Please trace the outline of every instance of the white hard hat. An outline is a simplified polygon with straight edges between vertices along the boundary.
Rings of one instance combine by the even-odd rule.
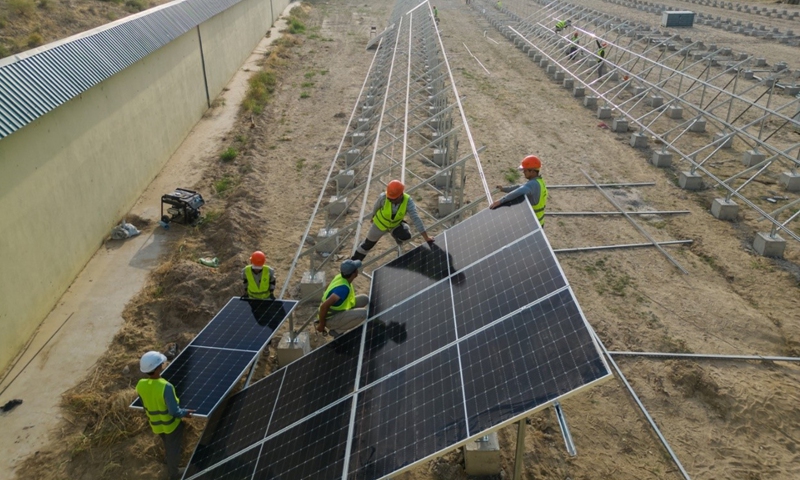
[[[146,373],[150,373],[154,371],[158,367],[167,361],[167,357],[163,354],[159,352],[155,351],[149,351],[142,356],[140,360],[140,368],[141,372]]]

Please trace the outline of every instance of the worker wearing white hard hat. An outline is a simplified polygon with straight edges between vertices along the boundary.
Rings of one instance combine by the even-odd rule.
[[[157,435],[161,437],[164,442],[166,453],[166,461],[170,480],[176,480],[180,478],[179,466],[181,454],[181,444],[184,427],[181,418],[185,417],[190,418],[194,410],[181,408],[174,386],[161,376],[166,364],[167,359],[164,354],[154,351],[149,351],[140,358],[140,370],[148,376],[137,383],[136,390],[141,400],[152,430]]]

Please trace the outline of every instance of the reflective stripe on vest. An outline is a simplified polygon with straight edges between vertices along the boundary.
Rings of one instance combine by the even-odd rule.
[[[598,57],[597,63],[602,62],[602,59],[605,58],[605,48],[602,48],[598,50],[597,54],[599,58]]]
[[[271,279],[270,274],[271,270],[268,266],[264,265],[261,277],[260,284],[256,284],[254,275],[252,269],[252,265],[245,266],[245,273],[248,283],[248,297],[256,299],[268,299],[270,296],[269,288]]]
[[[410,195],[403,193],[403,199],[398,208],[396,215],[392,218],[392,203],[387,197],[382,208],[377,212],[373,218],[373,222],[380,230],[385,232],[393,229],[400,225],[405,216]]]
[[[355,306],[356,302],[354,290],[351,284],[339,273],[332,281],[323,294],[322,301],[325,302],[328,298],[334,289],[340,286],[347,286],[349,290],[348,296],[347,296],[340,306],[330,306],[328,312],[328,317],[334,313],[345,311],[351,309]]]
[[[532,206],[532,208],[540,224],[540,225],[544,226],[544,221],[545,211],[547,200],[547,189],[544,181],[542,177],[537,177],[536,179],[540,186],[540,194],[538,203]]]
[[[165,388],[168,383],[164,378],[152,379],[142,379],[137,383],[136,390],[141,399],[152,429],[155,434],[168,434],[173,432],[177,428],[180,423],[180,418],[174,417],[169,414],[165,399],[164,400]],[[173,393],[175,396],[175,400],[179,405],[179,401],[173,386]]]
[[[559,21],[556,23],[556,27],[562,29],[566,27],[566,23],[563,21]]]

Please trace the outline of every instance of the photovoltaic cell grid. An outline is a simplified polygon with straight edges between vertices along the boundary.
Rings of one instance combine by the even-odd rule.
[[[292,443],[299,449],[291,461],[282,460],[288,449],[277,455],[265,455],[240,478],[314,478],[374,479],[383,477],[517,420],[565,395],[610,376],[608,368],[592,338],[586,321],[526,200],[505,210],[504,222],[535,226],[526,231],[488,217],[504,213],[504,208],[479,213],[457,227],[470,223],[476,234],[464,228],[454,234],[449,230],[436,242],[445,254],[447,275],[443,275],[441,253],[420,262],[425,253],[414,253],[415,260],[395,261],[375,271],[373,282],[371,307],[379,305],[363,328],[363,354],[351,374],[360,374],[355,392],[334,403],[280,431],[270,428],[262,447]],[[319,451],[306,446],[309,433],[323,413],[356,402],[352,418],[346,418],[351,433],[342,440],[340,423],[328,429],[330,443],[320,451],[335,461],[347,457],[345,470],[330,470],[330,462],[318,462]],[[469,237],[476,242],[496,242],[499,246],[481,256],[483,246],[468,244]],[[390,296],[395,285],[407,291],[405,299]],[[327,344],[349,343],[352,332]],[[311,354],[295,362],[322,363]],[[210,476],[205,471],[200,478],[234,478]],[[451,250],[451,241],[460,246],[458,252]]]
[[[242,376],[296,305],[296,301],[242,299],[234,296],[223,308],[181,353],[165,369],[162,376],[174,385],[182,407],[196,410],[195,416],[203,417],[208,416]],[[143,408],[139,397],[131,404],[131,408]]]

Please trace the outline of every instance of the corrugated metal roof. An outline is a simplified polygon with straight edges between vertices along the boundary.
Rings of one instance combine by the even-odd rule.
[[[107,28],[100,28],[94,33],[61,43],[31,55],[22,54],[15,62],[0,66],[0,140],[85,91],[131,65],[210,18],[242,0],[184,0],[122,22]]]

